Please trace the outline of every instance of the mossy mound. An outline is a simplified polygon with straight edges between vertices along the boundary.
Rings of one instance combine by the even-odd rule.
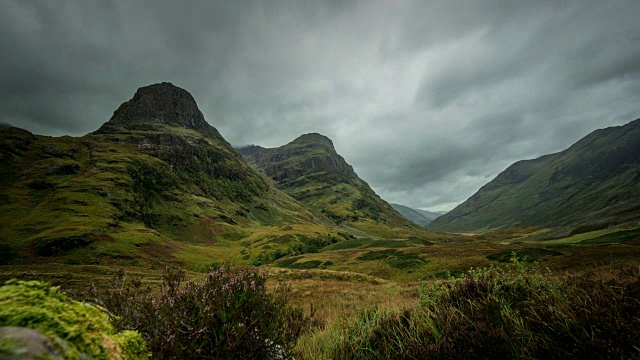
[[[4,286],[0,287],[0,326],[22,327],[37,330],[46,336],[51,342],[57,351],[67,359],[148,359],[149,355],[144,340],[138,332],[132,331],[117,332],[111,325],[106,314],[92,305],[72,300],[60,293],[57,287],[52,287],[48,284],[36,281],[24,281],[10,280]]]

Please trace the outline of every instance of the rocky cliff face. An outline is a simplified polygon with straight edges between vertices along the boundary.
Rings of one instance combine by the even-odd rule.
[[[218,142],[228,144],[214,127],[207,123],[194,98],[189,92],[170,83],[165,82],[142,87],[137,90],[132,99],[122,104],[114,113],[111,119],[95,132],[98,134],[125,133],[136,130],[143,131],[161,130],[163,126],[181,128],[193,130]]]
[[[331,140],[323,135],[313,133],[303,135],[286,145],[278,148],[268,149],[253,145],[238,150],[247,160],[256,164],[268,175],[279,183],[281,187],[295,186],[298,181],[302,178],[324,181],[330,178],[337,181],[348,182],[358,177],[351,166],[336,152]]]

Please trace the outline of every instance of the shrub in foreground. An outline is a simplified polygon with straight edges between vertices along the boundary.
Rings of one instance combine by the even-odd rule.
[[[117,280],[109,290],[96,294],[98,300],[110,313],[116,328],[136,330],[143,334],[154,357],[172,359],[280,358],[288,358],[300,333],[309,325],[309,319],[303,315],[302,310],[288,305],[288,289],[280,286],[272,292],[266,291],[266,277],[259,274],[255,268],[224,265],[209,272],[204,282],[185,281],[185,271],[166,268],[159,293],[154,293],[149,289],[143,289],[139,280],[128,280],[124,273],[120,272]]]
[[[514,259],[514,263],[507,267],[472,270],[464,278],[447,282],[431,283],[423,287],[422,304],[425,311],[432,317],[439,334],[427,349],[440,356],[462,356],[462,351],[468,351],[480,357],[490,357],[498,353],[514,358],[555,358],[570,359],[601,358],[625,358],[640,357],[640,290],[640,275],[637,270],[620,271],[613,276],[582,275],[560,279],[536,266],[528,267]]]
[[[621,271],[612,276],[581,275],[559,279],[547,271],[515,261],[512,265],[471,270],[462,278],[426,283],[421,286],[421,304],[418,308],[401,312],[363,311],[360,317],[353,321],[336,325],[324,335],[331,334],[332,349],[323,349],[324,356],[331,358],[370,359],[457,359],[528,358],[545,359],[640,358],[640,275],[637,270]]]

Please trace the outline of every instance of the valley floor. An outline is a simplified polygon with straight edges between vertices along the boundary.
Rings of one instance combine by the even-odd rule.
[[[463,276],[469,269],[509,265],[515,253],[523,264],[541,269],[550,268],[555,279],[592,273],[608,276],[623,268],[638,268],[640,259],[640,229],[636,227],[618,227],[576,234],[547,229],[525,228],[494,233],[449,237],[445,240],[432,239],[428,241],[408,240],[353,239],[330,245],[316,252],[281,258],[270,265],[260,267],[260,271],[267,275],[269,288],[284,284],[290,287],[290,302],[318,320],[314,331],[301,337],[298,347],[302,358],[316,358],[313,353],[321,340],[336,328],[362,316],[364,311],[376,309],[387,314],[400,314],[403,310],[419,307],[421,295],[421,285]],[[25,265],[5,265],[0,267],[0,283],[12,279],[46,281],[59,286],[73,297],[82,300],[88,299],[88,289],[91,284],[106,286],[118,271],[114,265],[79,265],[46,263]],[[143,278],[144,282],[154,287],[161,283],[162,267],[121,266],[130,276]],[[196,281],[204,279],[205,273],[196,271],[188,271],[188,277]],[[310,268],[291,266],[310,263]]]

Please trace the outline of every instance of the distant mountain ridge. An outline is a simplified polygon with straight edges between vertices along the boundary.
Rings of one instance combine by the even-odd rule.
[[[447,212],[433,212],[427,211],[420,209],[416,209],[403,205],[393,203],[389,203],[393,208],[406,218],[418,225],[424,227],[430,224],[433,220],[442,215]]]
[[[509,167],[467,200],[429,225],[429,229],[440,231],[479,231],[531,225],[544,227],[567,226],[599,223],[603,226],[640,219],[640,118],[625,125],[596,130],[562,152],[543,156],[533,160],[518,161]]]
[[[427,217],[433,220],[447,213],[447,211],[430,211],[419,209],[414,209],[417,211]]]

